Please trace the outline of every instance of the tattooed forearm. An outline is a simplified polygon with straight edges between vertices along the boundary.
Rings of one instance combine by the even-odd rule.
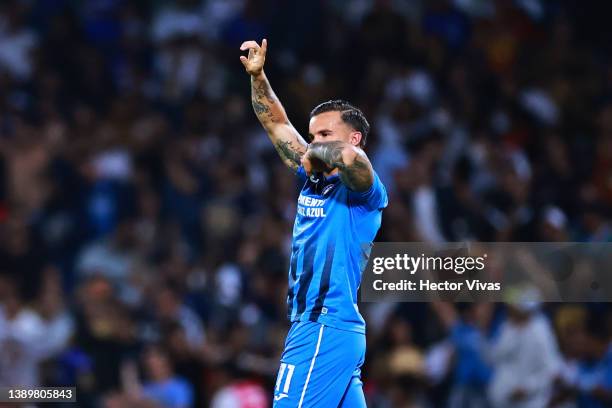
[[[251,77],[252,104],[255,112],[262,125],[265,127],[272,123],[286,122],[286,116],[271,88],[270,85],[265,76],[262,75],[258,77]]]
[[[340,172],[340,179],[351,189],[357,191],[365,191],[373,184],[373,176],[369,165],[358,156],[352,164]]]
[[[301,146],[294,146],[293,142],[287,141],[277,141],[274,146],[284,162],[291,168],[295,171],[297,170],[301,162],[301,159],[304,153],[304,148]]]
[[[330,168],[336,168],[340,170],[340,179],[351,189],[357,191],[363,191],[368,189],[373,183],[373,172],[368,160],[363,152],[344,142],[336,141],[338,142],[312,143],[309,147],[310,155],[321,160]],[[346,156],[351,157],[347,162]]]
[[[301,158],[305,153],[308,145],[291,124],[281,103],[273,91],[264,73],[262,72],[257,75],[251,75],[251,99],[253,108],[259,121],[264,128],[273,143],[275,148],[281,157],[284,163],[295,172],[299,167],[301,163]]]
[[[269,114],[270,110],[268,107],[257,100],[253,98],[252,101],[253,108],[255,112],[258,117],[261,115],[265,114]]]
[[[269,84],[266,80],[262,78],[253,79],[253,91],[257,98],[257,99],[262,100],[260,99],[265,98],[269,104],[273,104],[277,102],[275,97],[272,92],[271,88]]]
[[[325,163],[329,168],[335,168],[344,169],[344,163],[342,157],[342,153],[344,149],[346,144],[338,141],[338,142],[315,143],[311,143],[309,147],[312,156],[319,159]]]

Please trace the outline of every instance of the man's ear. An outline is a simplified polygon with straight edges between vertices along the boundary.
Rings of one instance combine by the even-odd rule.
[[[362,133],[360,132],[352,132],[350,135],[349,143],[355,146],[360,146],[360,145],[362,138]]]

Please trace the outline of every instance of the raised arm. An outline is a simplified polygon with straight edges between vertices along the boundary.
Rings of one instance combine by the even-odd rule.
[[[274,146],[285,164],[295,172],[300,165],[302,156],[307,152],[307,144],[290,122],[282,105],[273,91],[263,70],[267,48],[267,40],[263,39],[261,46],[254,41],[246,41],[240,46],[241,51],[249,50],[248,57],[240,56],[240,60],[251,77],[251,83],[252,105],[257,117],[269,136]]]

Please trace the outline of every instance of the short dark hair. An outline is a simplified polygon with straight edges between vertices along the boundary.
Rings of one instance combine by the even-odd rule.
[[[330,100],[320,104],[313,109],[310,114],[310,118],[311,118],[322,113],[336,111],[341,112],[341,117],[343,121],[354,129],[362,134],[362,138],[360,144],[361,148],[365,146],[367,137],[370,130],[370,126],[365,116],[361,110],[344,100]]]

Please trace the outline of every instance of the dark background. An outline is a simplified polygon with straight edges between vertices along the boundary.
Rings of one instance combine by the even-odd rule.
[[[592,2],[552,0],[316,1],[215,0],[145,1],[98,0],[1,1],[0,5],[0,385],[78,385],[80,406],[147,406],[152,399],[163,406],[209,406],[211,399],[250,393],[265,405],[271,396],[286,331],[285,306],[287,261],[298,186],[292,174],[282,165],[250,108],[249,79],[238,59],[241,41],[269,39],[266,73],[296,128],[305,134],[310,109],[327,98],[344,98],[362,108],[373,126],[366,151],[391,195],[378,241],[564,241],[603,242],[612,240],[612,39],[608,11]],[[381,304],[362,307],[368,323],[368,360],[364,370],[365,392],[372,407],[475,406],[447,401],[463,389],[484,396],[503,361],[486,362],[486,345],[495,341],[494,328],[514,323],[504,305],[495,305],[492,319],[477,325],[473,307],[435,308],[426,304]],[[559,348],[558,360],[577,373],[551,394],[570,390],[568,400],[579,407],[605,406],[593,388],[611,389],[612,359],[604,353],[609,340],[606,303],[576,305],[543,305],[541,310],[527,308],[527,319],[542,319],[556,335],[546,348]],[[450,358],[441,364],[432,350],[441,345]],[[549,389],[560,369],[546,378],[542,389]]]

